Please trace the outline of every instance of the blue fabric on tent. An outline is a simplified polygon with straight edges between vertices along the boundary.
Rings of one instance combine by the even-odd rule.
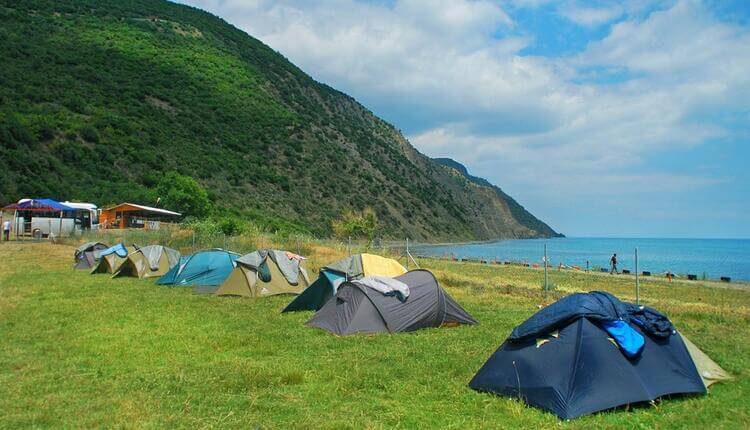
[[[645,341],[642,335],[635,330],[626,322],[622,320],[616,320],[612,321],[601,321],[600,324],[603,329],[612,337],[619,346],[624,355],[629,358],[635,358],[639,356],[644,347]]]
[[[327,270],[323,270],[322,273],[327,279],[331,285],[333,290],[333,295],[335,295],[339,286],[346,281],[346,276],[338,272],[331,271]]]
[[[117,244],[104,250],[99,253],[97,258],[104,257],[111,254],[115,254],[120,257],[123,258],[127,257],[128,251],[122,243]]]
[[[231,273],[235,266],[235,261],[240,255],[223,250],[212,250],[200,251],[189,256],[185,262],[181,262],[157,281],[157,284],[164,285],[187,286],[217,286],[223,283]]]
[[[519,341],[543,336],[580,318],[585,317],[595,322],[600,321],[609,321],[622,319],[637,324],[650,335],[665,338],[671,336],[675,328],[666,316],[651,308],[621,301],[616,297],[606,292],[598,291],[588,293],[577,293],[563,298],[539,311],[514,329],[509,337],[510,341]]]

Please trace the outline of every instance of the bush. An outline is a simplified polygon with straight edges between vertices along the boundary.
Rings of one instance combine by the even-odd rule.
[[[158,183],[155,190],[157,197],[161,199],[162,205],[168,209],[180,212],[185,216],[191,216],[197,218],[203,218],[209,215],[212,210],[212,204],[205,189],[194,179],[188,176],[182,175],[176,172],[168,172]]]
[[[92,126],[88,125],[80,128],[80,136],[86,141],[92,143],[98,143],[100,138],[97,129]]]
[[[240,233],[242,230],[242,224],[240,220],[236,218],[232,217],[227,217],[220,220],[217,224],[220,231],[224,234],[228,236],[233,236]]]
[[[344,213],[341,219],[333,221],[332,226],[335,235],[342,239],[348,238],[367,239],[370,244],[374,238],[378,224],[377,214],[371,208],[367,208],[360,212],[351,211]]]
[[[222,232],[219,226],[214,220],[210,219],[197,219],[193,217],[189,217],[183,222],[183,226],[188,229],[193,231],[196,235],[203,236],[212,236],[217,235],[222,233]]]

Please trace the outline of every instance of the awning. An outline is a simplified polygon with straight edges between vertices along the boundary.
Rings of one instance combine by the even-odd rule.
[[[3,208],[5,210],[32,211],[39,212],[48,212],[71,211],[76,210],[57,201],[50,199],[25,199],[16,203],[8,205]]]

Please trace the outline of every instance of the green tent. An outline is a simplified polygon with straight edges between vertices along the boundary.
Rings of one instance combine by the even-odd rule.
[[[243,256],[237,259],[231,275],[220,285],[215,294],[225,296],[260,297],[281,294],[298,294],[309,286],[307,274],[299,259],[289,257],[290,253],[277,250],[260,250]]]

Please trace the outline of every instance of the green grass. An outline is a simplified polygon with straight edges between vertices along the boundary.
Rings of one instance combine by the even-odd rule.
[[[338,337],[303,326],[310,313],[279,314],[289,296],[255,300],[192,295],[187,289],[160,287],[147,280],[117,279],[71,270],[73,247],[63,245],[2,243],[0,251],[0,428],[124,427],[353,428],[741,428],[750,424],[750,381],[747,369],[750,360],[749,293],[741,290],[702,287],[699,283],[667,284],[654,279],[643,282],[642,301],[668,313],[679,328],[737,379],[713,387],[707,396],[667,399],[653,406],[602,413],[567,422],[516,401],[475,392],[466,387],[471,377],[514,327],[542,306],[571,291],[603,289],[632,300],[631,279],[553,271],[549,276],[558,289],[546,294],[540,291],[541,271],[424,259],[421,264],[434,270],[449,293],[480,321],[478,326],[424,330],[409,334]],[[326,249],[319,248],[310,264],[315,266],[329,261],[317,261]]]

